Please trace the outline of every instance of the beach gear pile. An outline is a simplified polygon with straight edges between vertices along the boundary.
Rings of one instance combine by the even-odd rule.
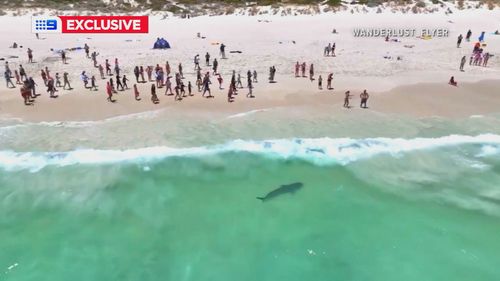
[[[156,42],[154,44],[153,49],[167,49],[171,48],[169,43],[166,39],[162,38],[157,38]]]

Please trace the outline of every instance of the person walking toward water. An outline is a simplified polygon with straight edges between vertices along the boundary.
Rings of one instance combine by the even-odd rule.
[[[463,56],[461,60],[460,67],[460,71],[464,72],[462,71],[464,71],[464,66],[466,62],[467,61],[466,56]]]
[[[199,60],[199,54],[197,54],[194,58],[194,66],[195,64],[194,68],[195,70],[200,69]]]
[[[22,96],[24,100],[24,104],[27,105],[33,105],[33,99],[32,101],[30,97],[31,95],[31,91],[29,86],[29,82],[27,81],[25,81],[23,86],[21,87],[20,91]]]
[[[97,56],[99,55],[98,53],[94,51],[93,53],[92,51],[91,58],[93,62],[94,67],[97,67]]]
[[[365,108],[366,110],[367,106],[367,102],[369,97],[369,95],[365,89],[361,94],[360,96],[361,100],[360,106],[361,108]]]
[[[346,108],[350,108],[349,104],[350,96],[351,98],[350,91],[346,91],[345,94],[344,100],[344,104],[343,107]]]
[[[45,86],[47,85],[47,75],[46,73],[42,68],[41,73],[41,77],[43,81]]]
[[[121,79],[119,75],[116,75],[116,90],[118,91],[124,91],[124,89],[123,85],[121,81]],[[121,90],[120,89],[121,87]]]
[[[460,46],[462,42],[463,37],[461,33],[458,37],[457,42],[457,48],[460,48]]]
[[[253,87],[251,79],[249,77],[248,82],[248,89],[249,91],[246,96],[248,98],[255,98],[255,96],[253,94]]]
[[[88,86],[88,76],[87,76],[85,71],[83,71],[80,76],[80,78],[83,82],[84,84],[84,86],[87,90]]]

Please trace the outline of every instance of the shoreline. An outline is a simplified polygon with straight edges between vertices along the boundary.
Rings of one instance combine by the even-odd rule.
[[[333,116],[341,114],[350,114],[354,117],[359,116],[359,94],[363,89],[349,89],[353,97],[350,102],[352,108],[346,109],[342,107],[345,89],[323,90],[312,90],[303,94],[300,88],[289,92],[285,90],[269,90],[263,93],[254,91],[256,98],[250,99],[245,97],[247,90],[242,88],[234,103],[227,103],[224,90],[213,90],[216,98],[208,100],[194,89],[195,97],[189,97],[180,102],[174,101],[172,96],[164,96],[160,88],[160,104],[156,105],[151,102],[147,93],[142,94],[142,101],[135,101],[130,90],[114,95],[118,102],[111,104],[105,100],[105,95],[102,91],[74,90],[53,100],[45,93],[38,97],[34,106],[25,106],[22,102],[20,95],[5,97],[0,97],[0,118],[4,120],[20,120],[24,122],[72,122],[105,121],[109,119],[131,118],[135,115],[153,115],[168,111],[178,112],[180,116],[212,114],[216,116],[244,115],[249,112],[269,111],[274,108],[291,109],[300,109],[305,111],[320,110],[328,110]],[[460,83],[457,88],[445,83],[420,83],[398,86],[388,91],[378,92],[371,92],[367,89],[370,96],[367,110],[382,114],[399,115],[418,118],[423,117],[465,118],[475,115],[487,115],[500,112],[500,100],[496,95],[496,90],[500,88],[500,80],[486,80],[472,83]]]

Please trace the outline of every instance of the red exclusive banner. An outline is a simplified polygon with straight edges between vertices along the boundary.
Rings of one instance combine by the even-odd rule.
[[[148,16],[59,16],[62,23],[62,33],[148,33],[149,25]]]

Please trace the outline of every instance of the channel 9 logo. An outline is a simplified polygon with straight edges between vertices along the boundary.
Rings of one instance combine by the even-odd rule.
[[[32,17],[32,33],[148,33],[149,23],[148,16],[64,16],[42,17],[35,16],[37,17]]]
[[[32,17],[32,32],[35,33],[61,33],[61,22],[60,18],[56,17]]]

